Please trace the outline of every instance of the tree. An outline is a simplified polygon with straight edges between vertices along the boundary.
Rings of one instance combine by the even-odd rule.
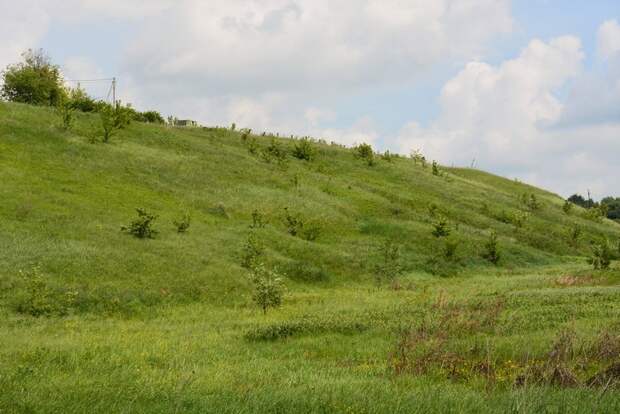
[[[51,63],[50,59],[41,49],[37,50],[30,49],[22,54],[23,61],[19,63],[8,66],[3,72],[3,83],[0,95],[5,99],[10,101],[35,105],[53,106],[57,106],[65,100],[67,94],[63,84],[62,76],[59,67]]]
[[[281,277],[273,270],[267,269],[263,264],[259,264],[251,270],[251,280],[254,285],[253,300],[262,309],[264,314],[266,314],[269,308],[275,308],[281,306],[284,292],[284,285]]]
[[[620,197],[615,198],[613,197],[606,197],[601,200],[601,205],[606,206],[607,208],[607,218],[615,220],[620,220]]]

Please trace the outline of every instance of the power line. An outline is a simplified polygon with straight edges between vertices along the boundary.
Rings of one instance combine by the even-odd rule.
[[[83,79],[69,80],[65,80],[65,82],[91,82],[108,81],[112,81],[116,79],[114,78],[104,78],[100,79]]]

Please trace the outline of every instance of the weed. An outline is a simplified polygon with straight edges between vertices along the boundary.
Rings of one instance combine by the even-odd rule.
[[[180,219],[176,220],[173,221],[173,225],[174,225],[178,233],[186,233],[190,227],[191,217],[189,213],[184,213]]]
[[[136,211],[138,215],[137,219],[131,222],[129,226],[124,226],[120,229],[138,238],[142,239],[149,238],[153,238],[158,232],[153,229],[153,223],[158,217],[149,213],[143,208],[137,208]]]
[[[285,210],[285,221],[287,228],[288,233],[293,236],[297,236],[302,231],[304,224],[302,219],[298,216],[294,215],[289,211],[287,207],[283,210]]]
[[[67,102],[61,102],[56,109],[57,114],[60,119],[60,128],[66,131],[70,129],[73,125],[74,121],[74,115],[75,109]]]
[[[581,227],[577,225],[574,225],[569,228],[568,228],[566,232],[568,244],[576,248],[579,243],[579,241],[582,235],[583,231]]]

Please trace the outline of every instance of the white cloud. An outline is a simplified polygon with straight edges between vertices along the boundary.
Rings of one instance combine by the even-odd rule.
[[[598,31],[598,52],[601,57],[605,59],[608,59],[612,57],[620,51],[620,26],[617,20],[608,20],[601,25]]]
[[[50,22],[49,16],[43,8],[39,6],[36,0],[21,0],[18,8],[13,0],[0,0],[0,39],[2,39],[2,45],[0,48],[0,70],[3,70],[6,66],[19,60],[21,53],[30,48],[35,48],[48,29]]]
[[[445,84],[440,97],[441,115],[426,128],[412,121],[402,129],[397,139],[403,152],[415,148],[423,149],[430,157],[446,162],[468,167],[475,158],[479,167],[522,179],[531,183],[554,189],[566,195],[589,188],[601,195],[614,190],[620,171],[616,155],[620,153],[620,125],[607,115],[587,123],[581,122],[575,110],[574,98],[584,86],[588,90],[594,84],[587,81],[594,75],[582,73],[582,62],[584,58],[579,39],[568,35],[545,42],[534,40],[516,58],[495,66],[479,62],[470,63],[457,75]],[[573,90],[563,102],[556,92],[570,81],[574,83]],[[587,98],[594,98],[590,92]]]

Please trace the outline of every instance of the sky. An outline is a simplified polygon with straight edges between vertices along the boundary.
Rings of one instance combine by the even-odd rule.
[[[287,135],[312,136],[351,145],[365,141],[377,149],[407,154],[416,149],[445,165],[471,166],[540,186],[564,196],[590,191],[595,198],[611,195],[620,196],[620,0],[130,0],[0,0],[0,68],[17,61],[27,48],[43,48],[69,80],[117,77],[119,98],[141,110],[156,109],[163,114],[196,120],[205,125],[231,125]],[[95,97],[107,98],[109,82],[81,83]]]

